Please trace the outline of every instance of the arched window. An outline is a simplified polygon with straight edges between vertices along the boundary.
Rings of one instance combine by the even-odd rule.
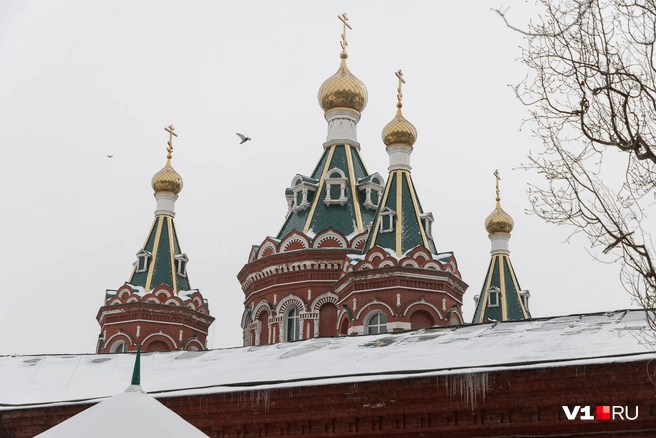
[[[367,325],[369,334],[374,334],[387,333],[387,324],[388,320],[385,314],[381,312],[379,312],[372,315],[369,319]]]
[[[300,322],[299,311],[298,307],[295,306],[290,308],[287,315],[287,325],[286,329],[287,337],[287,341],[295,341],[300,339]]]
[[[128,347],[126,342],[122,341],[117,341],[117,342],[113,344],[109,351],[112,353],[124,353],[128,351],[127,347]]]
[[[488,291],[488,307],[499,307],[500,305],[500,289],[496,287],[492,286]]]

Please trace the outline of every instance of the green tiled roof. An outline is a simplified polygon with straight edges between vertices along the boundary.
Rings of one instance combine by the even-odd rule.
[[[513,321],[526,319],[531,317],[528,309],[525,309],[520,296],[521,290],[508,254],[494,254],[491,259],[487,274],[482,288],[472,322],[477,323],[485,322],[488,319],[500,321]],[[498,306],[490,307],[489,293],[494,289],[499,289],[499,295]]]
[[[139,272],[139,261],[135,265],[129,283],[135,286],[140,286],[148,291],[161,284],[166,284],[176,293],[180,290],[190,290],[191,288],[188,277],[180,275],[177,271],[177,264],[174,257],[182,254],[173,217],[166,215],[157,215],[150,230],[145,244],[138,254],[144,251],[150,254],[147,269]]]
[[[367,250],[377,245],[386,248],[391,249],[399,256],[409,250],[419,246],[424,246],[433,254],[437,254],[436,248],[432,238],[426,235],[421,217],[423,211],[414,187],[410,173],[405,170],[393,170],[390,174],[383,196],[382,202],[375,214],[372,225],[372,229],[365,247]],[[381,232],[381,220],[387,209],[395,212],[394,230],[390,232]]]
[[[331,227],[349,238],[363,231],[368,223],[373,219],[375,212],[364,207],[365,194],[359,191],[356,186],[358,181],[369,176],[357,149],[345,144],[335,144],[325,150],[310,178],[301,176],[305,182],[318,184],[316,190],[309,190],[307,200],[310,204],[307,208],[290,212],[276,238],[282,238],[294,230],[313,236]],[[326,205],[324,201],[326,197],[326,178],[330,177],[329,171],[338,168],[344,175],[346,179],[346,200],[342,205],[335,203]],[[340,186],[332,186],[330,192],[333,199],[339,198]],[[293,188],[288,188],[285,193],[289,195]]]

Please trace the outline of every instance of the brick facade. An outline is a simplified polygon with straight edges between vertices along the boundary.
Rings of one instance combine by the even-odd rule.
[[[652,380],[656,367],[651,361],[627,362],[509,370],[494,370],[473,374],[408,378],[288,388],[262,389],[158,399],[164,404],[212,438],[286,436],[339,437],[423,437],[442,436],[457,437],[560,436],[603,437],[614,436],[637,437],[656,436],[656,388]],[[6,411],[0,411],[0,438],[29,438],[80,412],[88,405],[69,405],[53,407]],[[638,407],[638,419],[602,421],[567,420],[562,405],[591,405],[593,412],[596,405],[628,406],[632,415]]]

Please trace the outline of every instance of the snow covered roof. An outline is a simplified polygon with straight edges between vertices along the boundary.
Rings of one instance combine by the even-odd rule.
[[[91,407],[46,431],[36,436],[40,438],[64,438],[88,436],[92,430],[94,438],[147,438],[151,437],[164,438],[176,438],[180,437],[191,438],[207,438],[207,435],[203,433],[149,395],[145,394],[139,386],[130,386],[127,390],[96,405]]]
[[[331,338],[318,338],[297,342],[193,352],[142,353],[141,365],[142,387],[154,396],[171,396],[350,382],[493,371],[509,369],[562,366],[652,359],[654,354],[643,342],[649,334],[644,312],[639,309],[598,314],[574,315],[518,321],[423,329],[394,334]],[[131,377],[134,359],[130,354],[92,355],[0,356],[0,410],[58,404],[96,401],[121,392]]]

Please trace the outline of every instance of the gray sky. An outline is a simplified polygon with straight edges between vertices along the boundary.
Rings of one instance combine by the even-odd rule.
[[[165,164],[166,126],[173,123],[179,136],[175,141],[173,165],[185,181],[175,210],[182,250],[188,254],[190,281],[209,301],[215,321],[210,333],[210,348],[241,345],[242,291],[235,276],[247,260],[250,246],[279,231],[287,209],[284,191],[296,173],[310,174],[321,154],[327,126],[316,98],[318,88],[339,66],[341,24],[336,15],[347,12],[354,30],[348,32],[350,70],[368,86],[369,101],[357,129],[367,170],[387,175],[388,158],[379,133],[395,113],[397,69],[404,71],[404,115],[419,131],[412,158],[413,176],[423,208],[435,215],[433,234],[439,251],[454,251],[468,289],[463,312],[470,321],[490,257],[490,243],[482,223],[494,207],[494,168],[501,170],[502,207],[516,220],[509,249],[521,287],[530,290],[533,317],[619,309],[633,306],[620,284],[618,267],[593,261],[581,236],[564,242],[573,230],[548,224],[525,214],[527,183],[541,181],[537,175],[514,169],[542,147],[521,124],[528,114],[508,85],[520,82],[528,72],[519,60],[522,38],[505,28],[490,8],[502,5],[494,1],[425,2],[372,1],[184,2],[162,1],[116,2],[3,0],[0,6],[0,125],[3,146],[0,168],[4,183],[0,263],[3,280],[0,313],[0,353],[81,353],[94,351],[99,328],[95,318],[107,288],[116,289],[128,280],[133,263],[151,225],[155,204],[149,179]],[[521,0],[503,1],[519,24],[527,21],[532,5]],[[254,138],[240,147],[235,130]]]

